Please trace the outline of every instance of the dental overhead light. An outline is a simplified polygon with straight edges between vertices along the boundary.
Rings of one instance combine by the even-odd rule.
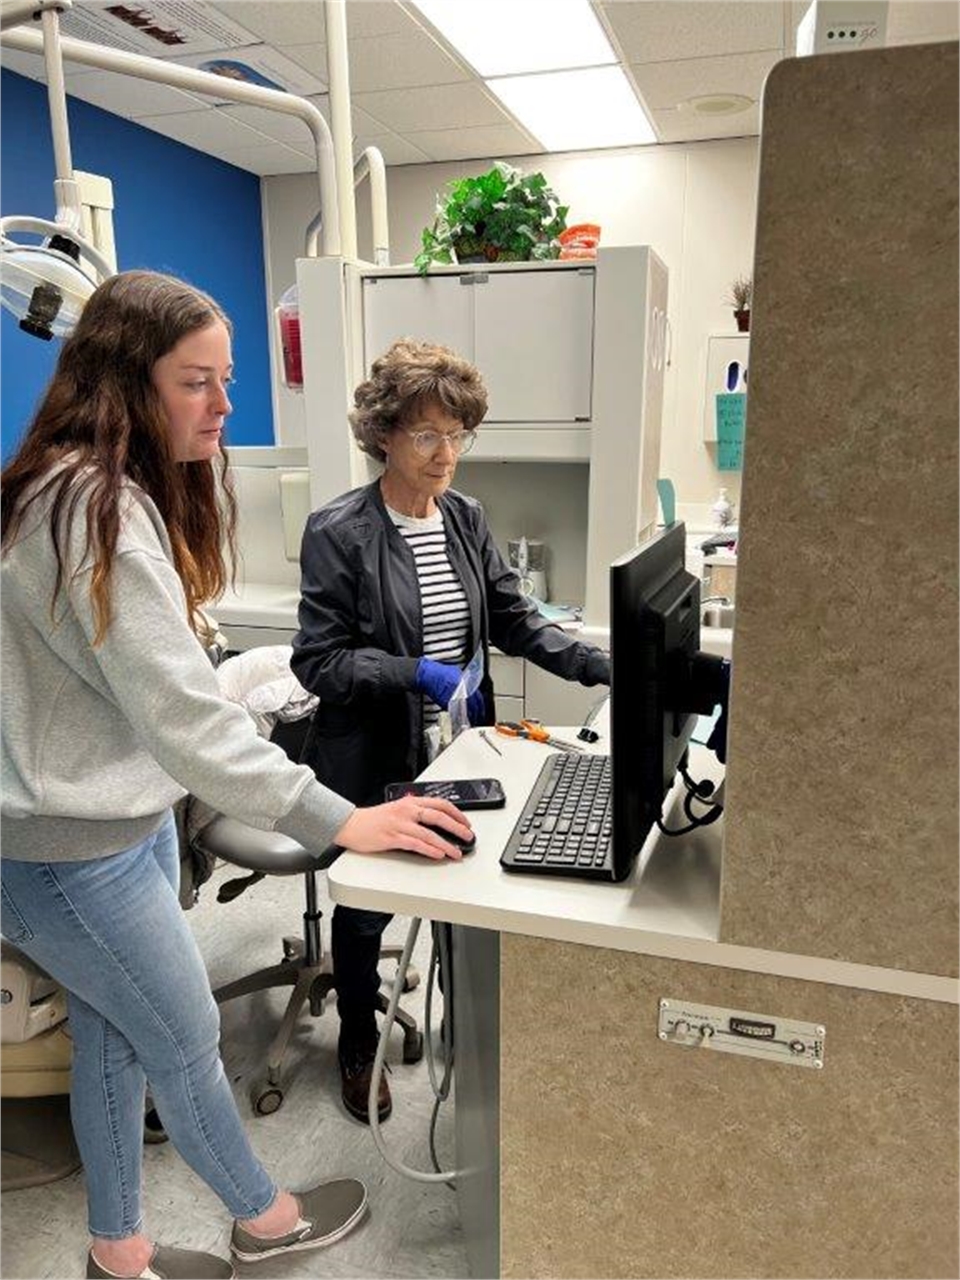
[[[54,186],[56,212],[54,220],[14,215],[0,219],[0,302],[16,317],[22,330],[45,340],[70,334],[88,298],[102,279],[114,273],[111,265],[81,232],[81,202],[71,160],[57,10],[70,7],[71,0],[37,0],[33,5],[17,4],[0,9],[4,28],[33,17],[41,18],[56,175]],[[12,238],[12,234],[30,234],[44,237],[40,245],[24,244]]]

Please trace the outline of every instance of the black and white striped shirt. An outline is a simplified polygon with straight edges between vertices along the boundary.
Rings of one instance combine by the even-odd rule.
[[[463,667],[470,657],[467,651],[470,625],[468,601],[462,585],[449,560],[442,514],[439,509],[431,516],[420,518],[401,514],[388,507],[388,513],[414,555],[420,592],[424,647],[422,655],[435,661]],[[437,721],[441,709],[430,699],[424,696],[424,720],[426,728]]]

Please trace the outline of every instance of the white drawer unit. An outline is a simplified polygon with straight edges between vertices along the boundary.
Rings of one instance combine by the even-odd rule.
[[[524,695],[524,670],[525,664],[522,658],[510,656],[496,652],[490,654],[490,674],[497,695],[518,697],[522,699]]]
[[[495,716],[498,722],[509,721],[518,721],[523,719],[525,715],[525,703],[522,697],[506,695],[500,695],[498,691],[495,696]]]

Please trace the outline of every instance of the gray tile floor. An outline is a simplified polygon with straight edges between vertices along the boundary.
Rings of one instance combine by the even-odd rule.
[[[364,1179],[370,1193],[370,1214],[359,1230],[331,1248],[268,1261],[242,1270],[269,1280],[290,1277],[398,1278],[465,1277],[469,1274],[454,1192],[442,1184],[421,1184],[400,1176],[383,1162],[368,1131],[342,1111],[336,1060],[337,1016],[331,1004],[319,1019],[303,1017],[287,1059],[285,1103],[275,1115],[255,1117],[247,1095],[285,1004],[286,991],[248,995],[223,1007],[223,1058],[254,1147],[281,1184],[297,1189],[339,1172]],[[214,985],[280,959],[280,937],[299,933],[304,894],[299,878],[266,878],[229,905],[216,902],[217,885],[239,873],[232,867],[217,870],[189,917]],[[3,1194],[0,1274],[6,1280],[67,1279],[84,1275],[86,1238],[83,1179],[81,1173],[51,1185]],[[169,1243],[226,1254],[230,1223],[225,1209],[168,1144],[144,1148],[145,1219],[150,1232]],[[382,1131],[391,1151],[413,1167],[429,1170],[428,1127],[433,1101],[425,1060],[413,1067],[401,1064],[402,1036],[395,1030],[389,1055],[394,1112]],[[422,1021],[431,930],[423,923],[414,958],[424,978],[417,990],[404,996],[403,1004]],[[437,1131],[437,1154],[446,1168],[454,1165],[453,1099],[442,1106]],[[319,877],[325,944],[329,945],[330,910],[323,877]],[[394,920],[386,940],[402,944],[409,921]],[[389,975],[392,961],[381,967]]]

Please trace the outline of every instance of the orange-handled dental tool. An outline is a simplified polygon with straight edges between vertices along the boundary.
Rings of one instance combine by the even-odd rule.
[[[583,752],[582,747],[552,737],[547,729],[536,721],[525,719],[519,722],[498,722],[495,726],[496,731],[505,736],[528,739],[570,752]]]

